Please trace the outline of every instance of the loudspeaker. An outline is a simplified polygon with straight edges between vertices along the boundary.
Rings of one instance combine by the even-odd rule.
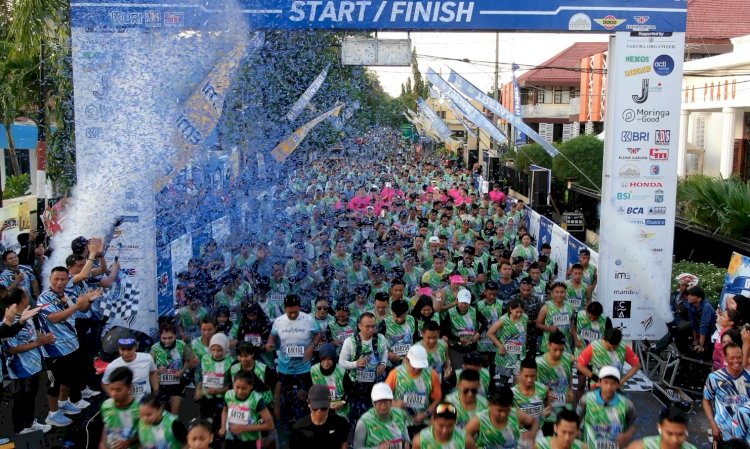
[[[532,170],[530,175],[529,192],[529,196],[530,206],[539,206],[547,204],[547,198],[549,194],[549,178],[550,172],[546,170]]]

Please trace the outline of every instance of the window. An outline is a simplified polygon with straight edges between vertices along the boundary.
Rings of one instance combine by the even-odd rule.
[[[466,138],[466,131],[464,130],[458,130],[456,131],[452,131],[453,136],[457,138],[462,140]]]
[[[442,119],[446,119],[446,111],[437,111],[438,116]]]
[[[29,156],[30,150],[20,149],[16,149],[15,153],[16,153],[20,168],[21,174],[30,174],[30,161]],[[5,165],[7,175],[12,175],[13,173],[12,165],[10,155],[10,153],[7,149],[3,151],[4,155]]]
[[[706,116],[697,116],[694,121],[693,134],[692,143],[698,147],[705,148],[705,138]]]
[[[545,90],[541,89],[540,89],[536,91],[536,99],[535,104],[541,104],[545,103]]]
[[[554,104],[561,104],[562,102],[562,88],[556,88],[553,88],[553,100]]]
[[[580,97],[580,89],[578,88],[571,88],[570,91],[570,97],[571,99]]]

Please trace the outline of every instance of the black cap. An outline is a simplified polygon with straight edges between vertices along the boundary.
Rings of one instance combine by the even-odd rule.
[[[85,237],[81,236],[75,238],[72,242],[71,247],[73,253],[82,253],[86,248],[89,242]]]
[[[515,257],[514,259],[513,257],[512,264],[516,265],[515,264],[526,262],[524,261],[526,260],[522,257]]]
[[[510,259],[512,254],[511,251],[507,250],[503,250],[500,255],[501,259],[502,258]]]
[[[475,250],[473,246],[468,245],[464,248],[463,252],[464,254],[475,255]]]
[[[482,358],[478,352],[470,352],[466,354],[465,354],[463,358],[463,360],[464,364],[475,365],[481,365],[483,360],[482,359]]]
[[[579,255],[589,255],[590,257],[590,250],[589,250],[585,248],[579,251]]]

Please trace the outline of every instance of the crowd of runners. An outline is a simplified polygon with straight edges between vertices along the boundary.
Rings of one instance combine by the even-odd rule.
[[[256,198],[245,228],[238,229],[227,242],[211,242],[177,279],[175,317],[161,317],[156,344],[141,353],[137,336],[118,339],[119,355],[98,378],[91,367],[101,340],[102,319],[99,302],[121,273],[118,264],[106,265],[106,243],[95,237],[75,239],[65,266],[52,267],[48,289],[39,291],[45,241],[32,239],[21,253],[3,253],[6,269],[0,276],[5,314],[0,330],[5,370],[13,391],[13,430],[19,434],[69,426],[91,402],[101,402],[101,449],[306,448],[403,449],[407,448],[690,449],[685,415],[673,408],[665,409],[650,431],[659,434],[634,442],[636,410],[623,388],[640,369],[639,359],[595,299],[597,274],[586,249],[571,266],[557,266],[549,244],[538,245],[527,229],[525,204],[508,198],[499,184],[483,193],[472,170],[459,168],[443,155],[415,150],[392,133],[371,134],[354,157],[321,158],[297,169]],[[708,353],[716,368],[706,381],[704,406],[716,445],[740,444],[749,437],[750,407],[744,407],[750,374],[745,370],[750,334],[739,332],[749,301],[739,296],[716,316],[694,275],[684,274],[671,301],[677,317],[671,328],[689,327],[696,353]],[[34,405],[41,379],[48,380],[49,413],[40,417]],[[185,400],[199,403],[199,415],[185,420]]]

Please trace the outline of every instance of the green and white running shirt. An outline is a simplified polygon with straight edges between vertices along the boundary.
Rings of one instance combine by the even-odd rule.
[[[175,436],[172,430],[173,423],[179,420],[177,416],[165,411],[162,414],[162,419],[158,424],[154,425],[147,424],[141,419],[138,424],[138,437],[142,449],[182,449],[183,445]]]
[[[224,400],[227,411],[226,436],[226,440],[237,440],[247,442],[258,440],[261,436],[260,431],[252,432],[243,432],[239,434],[235,434],[229,431],[232,425],[253,425],[258,424],[261,419],[260,412],[268,406],[259,392],[252,391],[248,397],[244,399],[239,399],[233,389],[225,393]]]
[[[513,405],[523,411],[528,415],[534,418],[541,419],[545,407],[545,403],[549,390],[549,389],[539,381],[535,382],[534,391],[530,396],[523,394],[520,389],[518,384],[514,385],[512,388],[514,395]]]
[[[388,443],[388,447],[394,449],[402,449],[403,443],[409,441],[407,426],[408,415],[404,410],[397,408],[391,408],[389,420],[385,421],[379,418],[373,407],[361,416],[360,422],[367,430],[365,437],[364,446],[369,448],[376,447],[383,443]]]
[[[557,366],[553,366],[547,359],[546,355],[536,357],[537,369],[537,380],[548,387],[552,408],[552,413],[544,420],[548,422],[555,422],[557,414],[563,409],[567,407],[572,409],[572,405],[567,403],[567,392],[572,386],[572,376],[573,356],[567,352],[563,352],[560,362]]]
[[[114,400],[111,398],[104,401],[100,407],[107,447],[112,448],[119,442],[127,440],[131,438],[137,434],[138,422],[140,417],[139,410],[139,404],[135,399],[124,409],[119,408],[115,405]],[[132,449],[137,448],[138,444],[129,446]]]
[[[420,449],[465,449],[466,445],[465,434],[462,430],[454,429],[450,441],[445,443],[438,442],[433,432],[432,425],[423,429],[419,432],[420,442]]]
[[[632,402],[619,393],[615,393],[615,398],[605,403],[601,396],[601,390],[597,389],[586,393],[579,402],[578,413],[582,418],[583,424],[582,428],[584,441],[590,449],[618,449],[617,437],[625,431],[635,419],[635,410]]]

